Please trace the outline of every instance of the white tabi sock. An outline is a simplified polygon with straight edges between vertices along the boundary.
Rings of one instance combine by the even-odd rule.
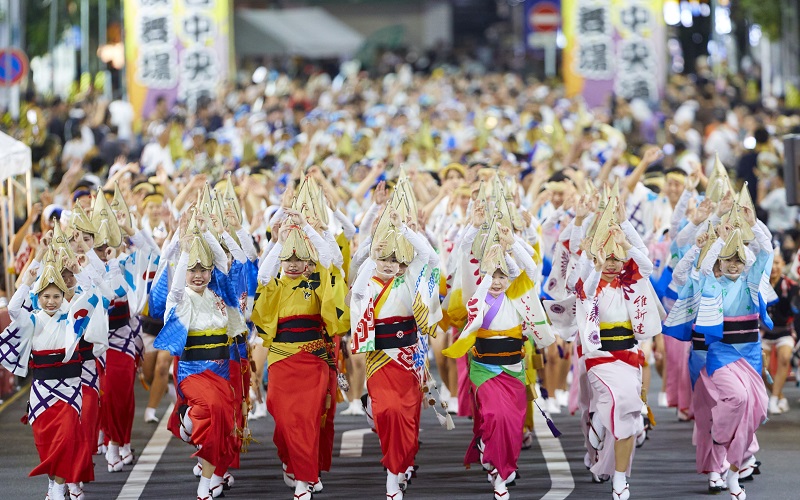
[[[193,430],[193,423],[190,416],[191,407],[189,407],[184,415],[182,420],[184,427],[190,436]]]
[[[145,422],[149,422],[153,421],[157,423],[158,419],[156,416],[156,408],[152,408],[148,407],[145,410],[144,414],[144,418]]]
[[[615,471],[613,477],[613,481],[612,486],[615,491],[620,491],[624,489],[627,483],[626,472]]]
[[[210,497],[210,478],[201,477],[197,489],[197,496],[201,498]]]
[[[81,483],[67,483],[68,490],[69,490],[71,499],[76,498],[84,499],[84,495]]]
[[[60,500],[64,499],[66,494],[66,484],[59,484],[54,482],[51,492],[51,500],[56,500],[54,499]]]
[[[168,385],[168,393],[173,403],[177,401],[177,397],[176,390],[174,384],[170,382]]]
[[[392,471],[387,471],[386,490],[387,494],[392,494],[396,493],[400,491],[399,484],[398,475],[391,472]]]
[[[113,458],[119,458],[120,456],[120,449],[119,445],[116,445],[109,442],[107,455]]]
[[[210,482],[209,487],[210,493],[215,496],[219,496],[222,491],[222,485],[224,481],[223,477],[216,474],[213,474],[211,478],[210,477]]]
[[[742,489],[739,483],[739,472],[737,471],[729,470],[727,476],[726,482],[730,493],[732,494],[736,494],[740,493]]]
[[[309,488],[308,482],[302,481],[297,481],[295,487],[295,495],[298,496],[308,492]]]
[[[180,438],[187,442],[191,442],[191,436],[193,428],[193,424],[189,414],[191,407],[189,407],[183,415],[180,420],[181,424],[180,429]]]

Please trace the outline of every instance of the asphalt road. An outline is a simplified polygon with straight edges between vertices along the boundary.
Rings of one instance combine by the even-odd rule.
[[[179,440],[167,437],[164,426],[143,423],[142,415],[147,393],[137,385],[137,412],[132,439],[138,462],[118,473],[107,473],[104,457],[95,457],[97,481],[86,486],[86,500],[129,498],[164,499],[195,499],[196,480],[192,473],[191,447]],[[556,441],[541,420],[533,448],[523,451],[519,463],[521,477],[510,491],[512,498],[530,500],[543,498],[548,500],[610,498],[610,484],[594,485],[583,465],[584,450],[577,417],[563,413],[553,417],[563,435]],[[683,499],[707,497],[705,478],[694,473],[694,450],[691,443],[692,424],[678,422],[672,410],[653,407],[658,424],[643,448],[636,451],[631,482],[632,499]],[[492,495],[484,473],[478,468],[467,470],[461,465],[465,449],[471,438],[471,420],[456,417],[456,429],[448,431],[439,426],[431,409],[423,412],[420,452],[417,457],[419,472],[406,494],[405,499],[490,499]],[[785,390],[793,409],[790,413],[776,416],[760,428],[758,435],[762,450],[757,456],[762,463],[762,474],[744,485],[750,499],[800,499],[796,469],[800,448],[800,391],[793,384]],[[324,491],[314,497],[326,500],[341,499],[384,499],[385,475],[379,462],[381,454],[377,436],[366,430],[361,456],[340,456],[342,435],[346,431],[368,428],[364,417],[337,416],[335,424],[337,437],[332,471],[323,475]],[[22,425],[19,419],[25,410],[26,395],[0,407],[0,482],[3,486],[2,499],[43,499],[48,482],[43,476],[28,478],[28,473],[38,462],[30,427]],[[242,456],[242,468],[234,471],[235,485],[225,496],[229,499],[291,499],[293,493],[283,484],[280,464],[271,440],[272,420],[268,417],[250,423],[258,443],[252,443],[249,453]],[[168,405],[165,400],[160,410],[161,415]],[[139,458],[147,446],[146,459]]]

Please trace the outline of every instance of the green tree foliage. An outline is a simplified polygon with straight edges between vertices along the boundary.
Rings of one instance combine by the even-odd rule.
[[[49,19],[50,1],[34,0],[26,3],[26,31],[25,35],[26,47],[26,51],[30,58],[46,53],[48,49]]]
[[[780,38],[781,32],[781,3],[788,4],[792,2],[782,2],[782,0],[738,0],[732,3],[734,8],[738,5],[745,13],[746,17],[754,23],[760,25],[763,33],[771,40],[776,40]]]
[[[25,0],[25,9],[26,51],[30,58],[44,54],[48,51],[50,14],[51,3],[55,2],[57,7],[56,26],[56,44],[60,40],[67,27],[80,25],[80,10],[81,0]],[[91,47],[96,47],[97,41],[99,8],[100,0],[88,0],[90,16],[89,36]],[[121,18],[121,0],[106,0],[108,11],[107,21],[110,23]]]

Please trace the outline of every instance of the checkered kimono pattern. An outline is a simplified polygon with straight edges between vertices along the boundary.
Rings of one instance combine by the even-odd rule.
[[[83,386],[85,386],[95,390],[99,396],[100,391],[99,386],[99,378],[96,360],[85,360],[82,364],[82,371],[80,379]]]
[[[116,329],[109,330],[109,348],[113,349],[132,357],[134,359],[142,353],[142,345],[140,337],[141,325],[138,316],[129,319],[128,324]]]
[[[72,377],[74,378],[43,380],[33,380],[31,387],[27,416],[29,425],[32,425],[36,418],[59,401],[64,401],[80,414],[82,404],[81,377]]]

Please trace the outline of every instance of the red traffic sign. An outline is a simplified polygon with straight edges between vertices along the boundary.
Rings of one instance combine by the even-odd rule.
[[[529,22],[531,29],[535,32],[555,32],[559,29],[561,22],[560,9],[556,4],[549,2],[539,2],[530,9],[529,18]]]
[[[24,79],[28,72],[29,68],[29,63],[27,55],[19,49],[13,48],[9,49],[4,49],[0,50],[0,85],[7,86],[17,85]]]

